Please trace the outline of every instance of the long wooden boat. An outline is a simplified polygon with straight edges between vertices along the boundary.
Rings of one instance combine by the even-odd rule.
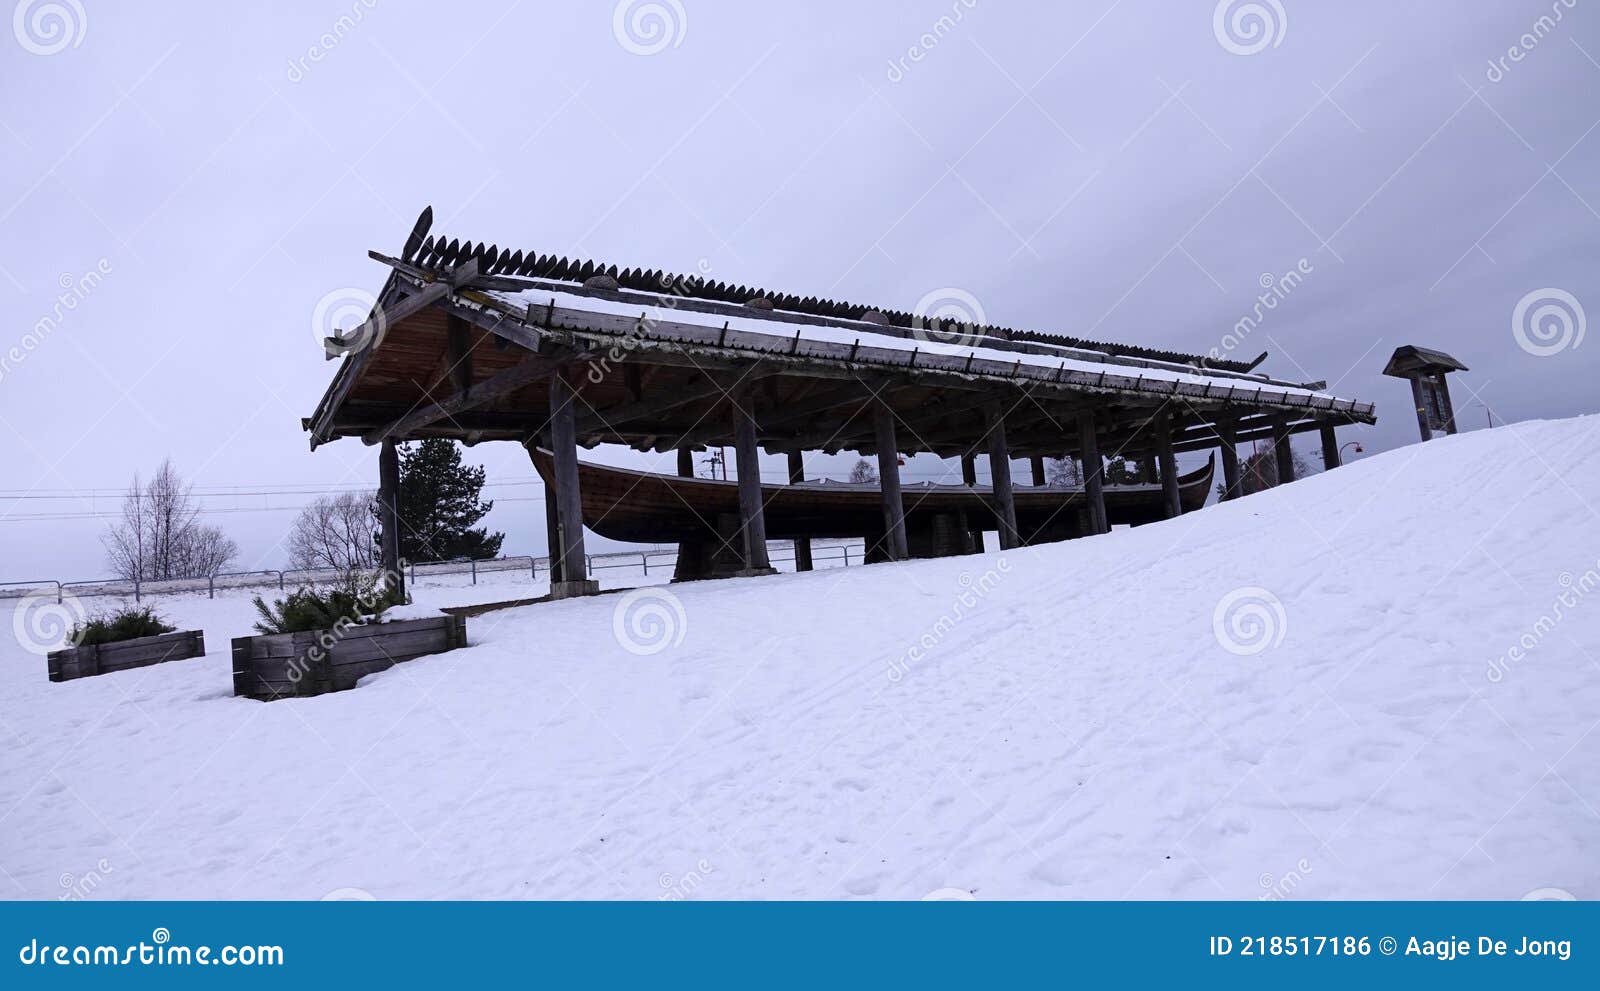
[[[655,543],[708,539],[738,515],[737,482],[646,472],[579,461],[579,484],[584,525],[600,535],[622,541]],[[788,484],[762,483],[766,529],[769,539],[880,537],[884,526],[880,488],[876,482],[859,484],[822,480]],[[988,491],[960,484],[918,483],[902,485],[902,497],[913,545],[920,543],[917,534],[943,531],[959,518],[961,530],[995,530],[997,526]],[[1085,533],[1084,502],[1083,488],[1016,486],[1013,491],[1019,531],[1027,543],[1065,539]],[[1144,524],[1165,518],[1161,487],[1153,482],[1104,487],[1106,512],[1111,524]],[[1179,477],[1180,499],[1184,513],[1203,507],[1213,482],[1214,458],[1203,467]],[[546,449],[531,452],[536,470],[548,486],[553,480],[553,455]]]

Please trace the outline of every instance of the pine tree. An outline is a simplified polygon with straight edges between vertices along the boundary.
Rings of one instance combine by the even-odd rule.
[[[400,520],[400,551],[402,559],[413,563],[468,558],[492,558],[498,556],[505,534],[487,532],[486,528],[474,527],[492,508],[493,502],[478,499],[486,477],[484,468],[462,466],[460,449],[453,440],[432,438],[401,447],[398,508]]]

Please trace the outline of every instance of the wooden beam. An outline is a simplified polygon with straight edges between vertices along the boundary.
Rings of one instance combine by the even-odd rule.
[[[1240,465],[1237,452],[1238,418],[1230,415],[1218,423],[1219,442],[1224,480],[1224,489],[1222,500],[1227,501],[1239,498],[1242,494]]]
[[[1331,422],[1324,422],[1320,428],[1320,439],[1325,471],[1331,471],[1341,466],[1341,455],[1335,427]]]
[[[1421,437],[1423,441],[1431,440],[1433,435],[1427,409],[1427,400],[1422,382],[1422,376],[1418,372],[1411,377],[1413,400]]]
[[[381,565],[386,579],[397,592],[401,601],[406,601],[405,577],[400,556],[400,530],[401,522],[398,508],[400,479],[397,446],[393,440],[385,440],[379,452],[379,511],[381,535]]]
[[[1290,434],[1288,418],[1281,418],[1278,427],[1274,431],[1274,454],[1279,485],[1287,484],[1295,480],[1295,470],[1292,447],[1290,441]]]
[[[992,490],[998,526],[1001,550],[1015,549],[1020,543],[1020,536],[1018,532],[1003,413],[999,403],[993,403],[985,410],[985,425],[987,429]]]
[[[569,378],[570,370],[562,368],[551,377],[549,434],[554,460],[553,474],[560,567],[559,574],[552,574],[552,595],[558,597],[592,593],[598,587],[587,579],[581,499],[580,495],[574,410],[577,398]]]
[[[446,356],[448,364],[447,379],[451,382],[456,393],[465,396],[470,394],[473,378],[471,324],[453,313],[447,317]]]
[[[1047,483],[1044,460],[1043,456],[1035,455],[1030,458],[1030,464],[1032,479],[1032,485],[1035,487],[1044,487]]]
[[[807,537],[794,539],[794,547],[796,570],[800,572],[810,572],[814,567],[811,539]],[[791,485],[804,482],[803,451],[796,449],[787,452],[788,479]]]
[[[1100,453],[1095,413],[1086,410],[1078,415],[1079,449],[1088,515],[1089,532],[1098,534],[1108,532],[1109,528],[1104,502],[1103,483],[1104,464]]]
[[[625,423],[644,418],[656,416],[706,398],[727,395],[735,385],[731,383],[697,373],[688,378],[681,387],[665,390],[663,394],[649,399],[629,402],[599,410],[592,410],[577,418],[577,433],[582,436],[611,431]],[[751,372],[741,383],[746,384],[768,376],[768,372]],[[693,386],[693,381],[704,376],[706,382]]]
[[[1158,420],[1156,441],[1158,446],[1157,458],[1160,481],[1162,487],[1164,508],[1167,518],[1175,518],[1183,513],[1173,444],[1170,416],[1164,415]]]
[[[745,569],[746,573],[759,574],[772,572],[766,544],[766,534],[756,426],[748,390],[742,390],[731,402],[735,438],[738,496]]]
[[[899,460],[894,411],[881,399],[874,401],[874,420],[882,504],[885,523],[885,550],[891,561],[903,561],[909,557],[909,552],[899,472]]]
[[[460,391],[440,402],[416,409],[388,424],[362,434],[364,444],[372,445],[391,438],[403,440],[412,432],[442,419],[453,416],[495,401],[551,374],[575,360],[581,360],[582,356],[554,357],[535,355],[512,367],[496,374],[479,384]]]
[[[977,484],[975,462],[975,456],[969,453],[961,455],[960,461],[963,483],[970,488],[977,489]],[[981,554],[984,550],[984,532],[981,524],[971,527],[974,551]]]
[[[388,305],[378,305],[365,321],[348,334],[324,340],[325,356],[329,360],[342,354],[358,354],[372,351],[391,326],[449,295],[450,287],[444,284],[432,284],[418,289],[402,281],[397,288],[408,294]],[[355,342],[353,346],[345,346],[344,341]]]

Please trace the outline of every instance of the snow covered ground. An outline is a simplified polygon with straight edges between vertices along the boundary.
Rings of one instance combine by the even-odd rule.
[[[1529,423],[1411,446],[1173,522],[1005,554],[675,586],[491,613],[470,621],[471,648],[402,665],[346,693],[269,705],[230,697],[228,637],[249,631],[247,597],[171,600],[170,617],[207,628],[208,657],[57,685],[46,682],[44,660],[7,640],[0,652],[0,891],[12,897],[177,898],[692,898],[1171,898],[1519,898],[1539,888],[1600,895],[1600,570],[1600,418]],[[423,589],[433,605],[495,596],[483,587]]]

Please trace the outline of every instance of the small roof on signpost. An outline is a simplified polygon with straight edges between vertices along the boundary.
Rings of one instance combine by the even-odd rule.
[[[1419,374],[1431,374],[1470,370],[1454,357],[1440,351],[1412,345],[1398,347],[1389,360],[1383,372],[1387,376],[1411,378]]]

